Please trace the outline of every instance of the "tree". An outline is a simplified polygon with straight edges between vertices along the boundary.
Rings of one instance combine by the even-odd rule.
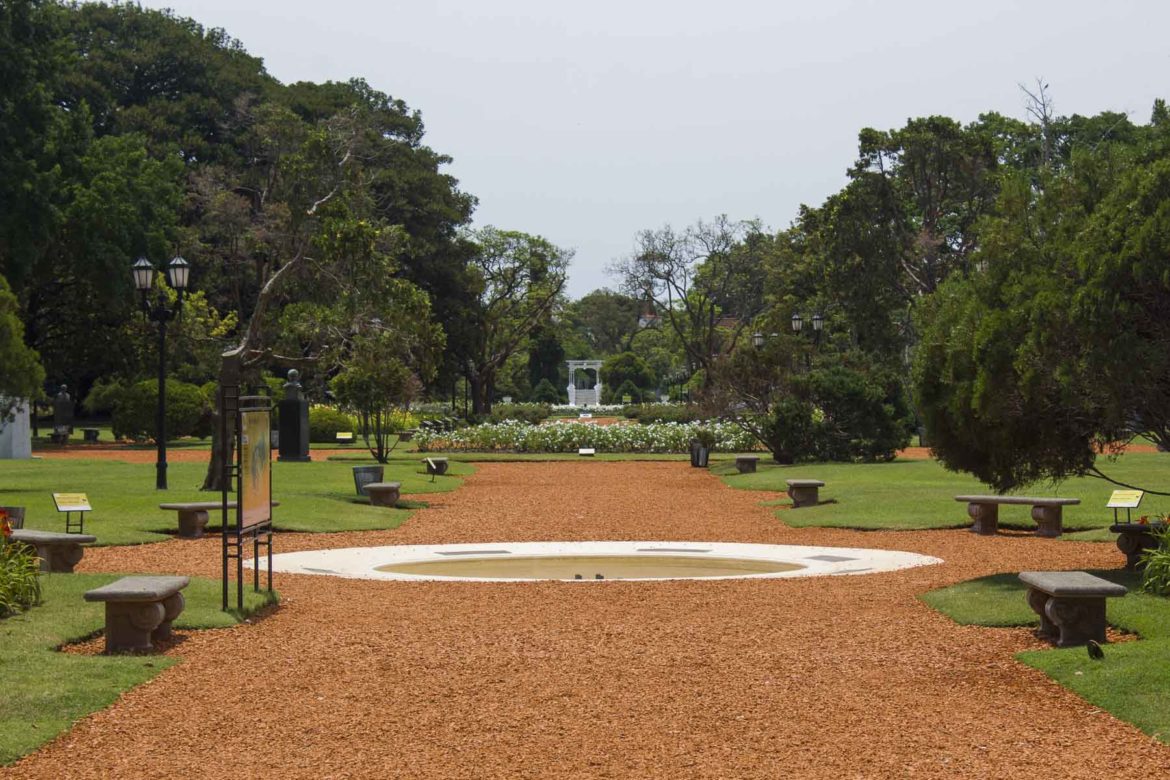
[[[475,334],[472,351],[465,357],[464,374],[470,385],[474,414],[489,414],[497,374],[508,358],[522,348],[532,331],[548,317],[565,284],[567,267],[573,251],[560,248],[541,237],[487,227],[474,234],[478,250],[472,262],[473,289],[477,296],[468,321]]]
[[[657,231],[648,230],[638,234],[635,254],[611,267],[611,272],[619,275],[625,292],[632,298],[651,301],[660,317],[679,338],[691,371],[706,369],[713,359],[735,343],[765,305],[762,268],[770,241],[756,222],[733,222],[721,215],[710,223],[699,222],[678,234],[669,226]]]
[[[399,431],[394,423],[395,411],[406,408],[422,389],[422,382],[401,357],[408,350],[402,342],[401,333],[380,329],[355,339],[352,350],[344,367],[331,384],[337,399],[344,405],[357,411],[362,416],[365,441],[372,454],[379,463],[386,463],[399,438],[392,443],[389,439]]]
[[[20,320],[18,303],[3,276],[0,276],[0,364],[5,368],[0,373],[0,422],[7,420],[22,399],[36,400],[42,392],[45,376],[37,354],[24,343],[23,325]]]
[[[620,402],[622,394],[627,392],[621,389],[628,383],[637,389],[639,398],[645,391],[651,391],[655,388],[657,380],[649,366],[642,358],[631,352],[622,352],[605,360],[601,369],[601,376],[604,387],[608,389],[610,396]]]
[[[607,355],[629,350],[632,337],[639,332],[640,304],[635,298],[603,288],[589,293],[576,301],[571,302],[565,307],[564,318],[566,325],[578,333],[590,347],[593,355]],[[576,357],[585,358],[589,355],[580,355]]]
[[[1099,463],[1098,455],[1139,434],[1165,446],[1170,440],[1170,280],[1165,259],[1170,249],[1165,203],[1170,202],[1170,161],[1163,157],[1132,165],[1132,151],[1123,144],[1106,144],[1093,151],[1077,150],[1067,166],[1044,172],[1039,188],[1030,176],[1005,182],[995,217],[984,230],[986,246],[978,254],[983,270],[948,283],[919,312],[924,341],[916,362],[915,379],[935,452],[950,469],[968,471],[1002,492],[1041,480],[1088,474],[1113,481]]]

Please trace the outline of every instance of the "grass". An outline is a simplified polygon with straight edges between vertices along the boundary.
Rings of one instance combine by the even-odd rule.
[[[167,539],[177,531],[177,513],[158,509],[159,502],[217,501],[219,494],[199,491],[207,467],[203,464],[171,463],[168,470],[169,491],[155,490],[154,464],[130,464],[107,459],[57,460],[0,461],[0,505],[26,506],[25,528],[64,531],[64,516],[57,514],[50,495],[54,492],[86,492],[94,510],[86,515],[85,531],[98,537],[98,544],[109,545],[153,542]],[[273,493],[280,506],[274,510],[274,523],[277,530],[316,532],[352,531],[394,528],[404,522],[420,504],[391,509],[370,506],[367,499],[356,495],[351,462],[273,462]],[[401,481],[403,494],[446,492],[462,484],[460,477],[474,472],[474,466],[452,461],[448,475],[431,480],[416,457],[393,460],[385,466],[385,481]],[[217,529],[219,518],[213,511],[210,526]],[[362,464],[374,463],[367,457]]]
[[[84,602],[83,593],[119,578],[118,574],[57,574],[42,576],[43,603],[25,613],[0,620],[0,680],[0,765],[8,764],[71,727],[81,717],[110,705],[121,693],[149,679],[178,660],[160,655],[87,656],[57,652],[58,646],[95,635],[104,625],[104,604]],[[275,594],[245,590],[245,613],[238,617],[221,611],[221,582],[194,578],[184,592],[187,606],[175,622],[176,629],[216,628],[232,625],[275,600]]]
[[[1138,634],[1142,639],[1105,646],[1105,660],[1091,660],[1083,647],[1024,652],[1016,656],[1020,661],[1042,671],[1089,702],[1134,725],[1162,742],[1170,744],[1170,676],[1166,659],[1170,653],[1170,599],[1137,592],[1141,575],[1122,570],[1092,571],[1097,576],[1126,586],[1131,591],[1126,597],[1107,600],[1108,623],[1122,630]],[[925,594],[922,598],[927,604],[962,624],[990,626],[1038,626],[1038,618],[1025,603],[1025,587],[1015,574],[1000,574],[970,581]]]
[[[926,529],[964,527],[971,523],[963,504],[954,501],[954,495],[994,492],[970,476],[948,472],[934,460],[898,460],[890,463],[868,464],[819,463],[784,466],[768,462],[762,456],[755,474],[738,475],[732,463],[720,462],[711,467],[728,485],[738,489],[785,492],[785,479],[813,478],[827,482],[820,492],[822,505],[777,513],[778,518],[793,527],[823,526],[862,529]],[[1113,521],[1112,511],[1104,507],[1115,486],[1096,478],[1078,478],[1056,485],[1033,485],[1019,494],[1081,498],[1081,505],[1064,507],[1064,539],[1105,541],[1115,538],[1107,529]],[[1127,483],[1164,488],[1170,457],[1163,453],[1129,453],[1108,464],[1105,472]],[[1001,527],[1034,529],[1028,506],[1000,506],[999,517]],[[1139,514],[1170,511],[1170,497],[1148,495]],[[773,505],[791,507],[790,499],[776,500]]]

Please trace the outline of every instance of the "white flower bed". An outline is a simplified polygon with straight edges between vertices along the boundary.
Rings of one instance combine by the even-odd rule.
[[[646,425],[599,425],[575,422],[560,422],[536,426],[516,421],[506,421],[498,424],[484,424],[446,433],[420,431],[414,436],[419,451],[493,451],[558,453],[574,452],[583,447],[594,447],[598,452],[655,453],[686,453],[699,428],[714,430],[717,442],[716,449],[725,452],[740,452],[758,449],[759,445],[754,438],[732,423],[661,423]]]
[[[551,405],[552,411],[560,413],[564,412],[589,413],[621,413],[626,409],[626,405],[622,404],[611,404],[605,405],[599,404],[595,404],[587,406],[582,406],[563,404]]]

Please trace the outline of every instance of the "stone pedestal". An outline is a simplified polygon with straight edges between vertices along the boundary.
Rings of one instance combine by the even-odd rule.
[[[15,407],[13,419],[9,421],[0,420],[0,459],[31,459],[32,451],[30,415],[28,402],[22,402]]]
[[[303,399],[292,400],[286,399],[279,402],[279,453],[278,460],[285,461],[306,462],[310,461],[309,450],[309,402]]]
[[[998,527],[998,505],[990,504],[968,503],[967,512],[973,521],[971,532],[981,535],[996,535]]]
[[[740,474],[751,473],[755,473],[757,469],[758,456],[737,456],[735,462],[737,470]]]
[[[819,502],[819,490],[825,483],[819,480],[785,480],[788,488],[787,493],[792,500],[794,509],[811,506],[817,506]]]
[[[106,602],[106,653],[153,650],[153,641],[168,639],[172,633],[172,622],[182,611],[186,603],[182,593],[177,592],[159,602]]]
[[[378,482],[365,485],[365,492],[369,496],[371,505],[377,506],[392,507],[396,506],[400,496],[401,482]]]
[[[1059,537],[1062,533],[1062,506],[1056,505],[1037,505],[1032,508],[1031,513],[1032,518],[1037,524],[1036,535],[1049,538]]]
[[[191,509],[189,510],[179,510],[178,515],[178,536],[184,538],[203,538],[209,521],[209,512],[205,510]]]

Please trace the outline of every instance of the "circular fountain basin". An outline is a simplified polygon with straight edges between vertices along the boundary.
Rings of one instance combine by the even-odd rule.
[[[336,549],[277,554],[272,557],[272,571],[400,581],[465,581],[488,582],[553,580],[578,581],[706,579],[759,579],[877,573],[940,563],[942,559],[906,552],[871,549],[757,544],[647,541],[643,542],[604,542],[592,541],[389,546],[385,547]],[[260,558],[261,569],[268,564]]]

